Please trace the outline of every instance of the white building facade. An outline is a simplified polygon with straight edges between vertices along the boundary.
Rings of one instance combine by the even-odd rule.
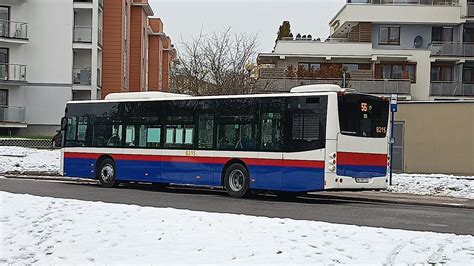
[[[317,83],[335,83],[356,89],[360,92],[384,95],[395,93],[403,100],[433,100],[470,99],[474,98],[474,1],[468,0],[347,0],[346,4],[329,23],[331,33],[329,38],[322,40],[314,38],[309,35],[284,38],[276,43],[274,51],[260,54],[258,60],[261,66],[259,84],[263,89],[273,91],[287,90],[292,86]]]
[[[101,40],[102,10],[101,6],[102,0],[0,0],[0,135],[24,135],[51,136],[59,129],[60,119],[64,113],[65,103],[73,99],[96,99],[100,97],[101,59],[102,55]]]

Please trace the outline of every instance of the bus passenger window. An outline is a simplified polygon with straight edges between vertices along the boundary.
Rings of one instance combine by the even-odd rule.
[[[127,147],[131,147],[135,146],[135,138],[136,140],[135,133],[135,127],[136,126],[130,125],[126,127],[125,146]]]
[[[261,150],[268,151],[280,151],[282,133],[281,118],[282,117],[280,113],[262,113],[261,120],[262,118],[261,129]]]
[[[212,149],[213,147],[213,143],[214,121],[214,115],[200,115],[199,118],[199,125],[198,134],[199,134],[198,141],[198,148],[203,149]]]
[[[189,149],[194,143],[194,120],[193,116],[171,116],[167,117],[168,123],[166,126],[165,138],[166,142],[165,143],[165,147],[174,148],[188,147]]]
[[[154,125],[141,125],[139,131],[139,147],[145,148],[158,148],[160,144],[161,134],[161,130],[160,126]]]

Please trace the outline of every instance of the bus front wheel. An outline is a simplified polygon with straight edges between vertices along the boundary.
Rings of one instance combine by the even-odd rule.
[[[98,170],[96,173],[96,176],[99,181],[101,186],[103,187],[110,188],[117,186],[118,182],[116,180],[116,169],[115,164],[113,160],[109,158],[106,158],[101,161],[99,165]]]
[[[225,172],[224,181],[224,186],[228,194],[232,197],[239,198],[245,197],[250,193],[249,185],[250,181],[249,174],[246,168],[242,164],[238,163],[234,163],[227,168]]]

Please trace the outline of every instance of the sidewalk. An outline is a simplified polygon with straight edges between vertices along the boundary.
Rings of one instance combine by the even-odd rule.
[[[474,209],[474,200],[470,199],[458,198],[451,197],[431,196],[398,193],[386,191],[324,191],[322,192],[310,192],[309,195],[317,197],[332,199],[355,200],[363,202],[395,203],[401,204],[430,206],[453,207]]]

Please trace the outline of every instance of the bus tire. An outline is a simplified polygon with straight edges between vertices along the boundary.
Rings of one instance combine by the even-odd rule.
[[[115,187],[118,185],[118,181],[116,179],[116,170],[115,163],[112,159],[108,158],[104,158],[106,159],[101,160],[99,165],[98,170],[96,173],[96,176],[99,181],[101,186],[106,188],[110,188]]]
[[[224,186],[229,196],[236,198],[242,198],[247,196],[250,192],[249,186],[250,180],[249,174],[246,168],[242,164],[238,163],[234,163],[227,168],[225,172],[224,181]]]

